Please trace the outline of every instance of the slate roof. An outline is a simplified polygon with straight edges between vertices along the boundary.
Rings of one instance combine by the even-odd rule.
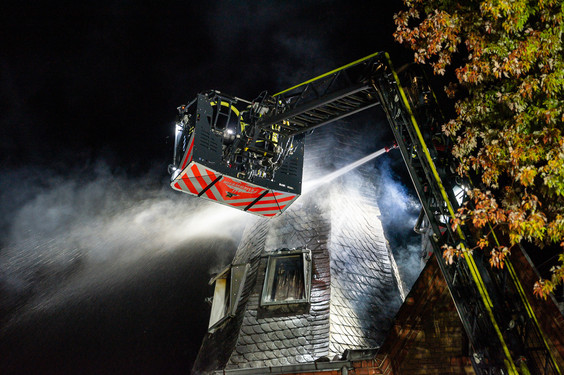
[[[312,252],[313,275],[310,306],[308,311],[295,314],[285,314],[281,316],[260,317],[259,300],[265,275],[266,259],[262,260],[255,286],[247,305],[238,342],[225,369],[276,366],[310,362],[328,354],[329,341],[330,273],[328,250],[329,223],[322,213],[313,206],[297,208],[291,207],[285,219],[281,217],[271,220],[267,243],[277,246],[265,248],[271,250],[283,247],[292,248],[302,246],[309,243],[308,247]]]
[[[357,172],[350,172],[347,176],[321,187],[312,193],[302,196],[282,215],[271,220],[259,219],[247,228],[232,264],[250,263],[251,267],[235,316],[215,332],[206,334],[193,370],[194,374],[209,373],[221,369],[239,369],[309,363],[325,357],[331,360],[342,355],[346,349],[363,349],[377,347],[382,343],[392,319],[402,302],[399,275],[379,221],[374,189],[361,188]],[[266,258],[260,256],[277,249],[303,246],[311,250],[313,270],[310,304],[301,310],[283,313],[271,313],[258,305],[265,275]],[[323,166],[329,165],[326,151],[317,153],[318,161],[309,158],[308,162]],[[326,147],[321,135],[317,144],[306,143],[306,150],[315,155],[315,147]],[[345,139],[329,133],[329,139],[335,139],[337,144]]]
[[[251,266],[249,272],[236,313],[235,317],[229,320],[219,329],[212,333],[208,333],[204,338],[199,352],[192,370],[192,374],[206,374],[218,369],[224,368],[237,341],[247,302],[255,284],[257,272],[260,261],[260,253],[264,246],[265,241],[268,228],[267,221],[256,219],[254,224],[247,227],[232,263],[235,264],[240,264],[248,262]]]
[[[378,208],[368,204],[361,195],[351,194],[351,190],[338,185],[334,187],[331,211],[332,216],[331,223],[330,254],[331,258],[331,312],[330,316],[331,330],[330,348],[331,354],[341,354],[347,349],[362,349],[378,346],[383,340],[391,324],[391,320],[402,302],[399,291],[397,269],[383,232],[382,224],[378,219]]]

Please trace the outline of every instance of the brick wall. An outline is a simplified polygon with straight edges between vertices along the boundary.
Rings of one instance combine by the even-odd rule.
[[[429,261],[407,297],[396,317],[396,321],[376,359],[379,364],[383,374],[473,374],[472,366],[466,352],[468,341],[443,277],[436,260],[433,256]]]

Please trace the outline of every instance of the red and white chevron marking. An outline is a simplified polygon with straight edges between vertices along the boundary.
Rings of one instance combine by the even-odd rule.
[[[298,197],[294,194],[276,191],[271,190],[263,197],[251,207],[247,211],[263,216],[271,217],[276,215],[282,212]]]
[[[185,168],[188,163],[192,161],[193,156],[193,152],[194,140],[195,132],[193,132],[188,143],[189,143],[188,149],[185,154],[183,159],[182,160],[182,164],[180,168],[182,170]]]
[[[201,197],[242,210],[245,210],[254,214],[267,217],[272,217],[282,213],[299,195],[290,193],[271,190],[244,181],[220,174],[195,162],[191,162],[170,185],[175,189],[193,195],[199,195],[205,190]],[[218,180],[215,184],[211,183]]]

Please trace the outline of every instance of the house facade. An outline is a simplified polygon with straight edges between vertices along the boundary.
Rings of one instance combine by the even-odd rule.
[[[385,236],[376,199],[377,190],[372,181],[356,170],[303,194],[282,216],[268,220],[258,219],[247,227],[237,251],[230,265],[212,279],[215,289],[209,327],[193,369],[194,374],[213,373],[217,371],[245,371],[287,366],[301,366],[314,363],[328,364],[340,361],[351,353],[365,352],[371,353],[382,344],[405,295],[396,263]],[[306,162],[316,164],[316,171],[334,168],[339,162],[327,165],[331,152],[315,152],[316,146],[324,148],[330,142],[350,142],[339,147],[353,149],[354,138],[335,136],[335,132],[329,132],[325,138],[317,136],[317,143],[307,145],[312,154]]]

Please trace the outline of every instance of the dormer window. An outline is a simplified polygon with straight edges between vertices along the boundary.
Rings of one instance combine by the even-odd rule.
[[[212,305],[208,329],[211,333],[220,326],[226,319],[235,315],[249,268],[249,264],[244,264],[240,265],[230,265],[216,276],[210,280],[210,284],[215,284]]]
[[[311,279],[311,252],[307,249],[283,249],[275,252],[268,256],[267,265],[261,300],[261,306],[308,303],[310,301]]]

